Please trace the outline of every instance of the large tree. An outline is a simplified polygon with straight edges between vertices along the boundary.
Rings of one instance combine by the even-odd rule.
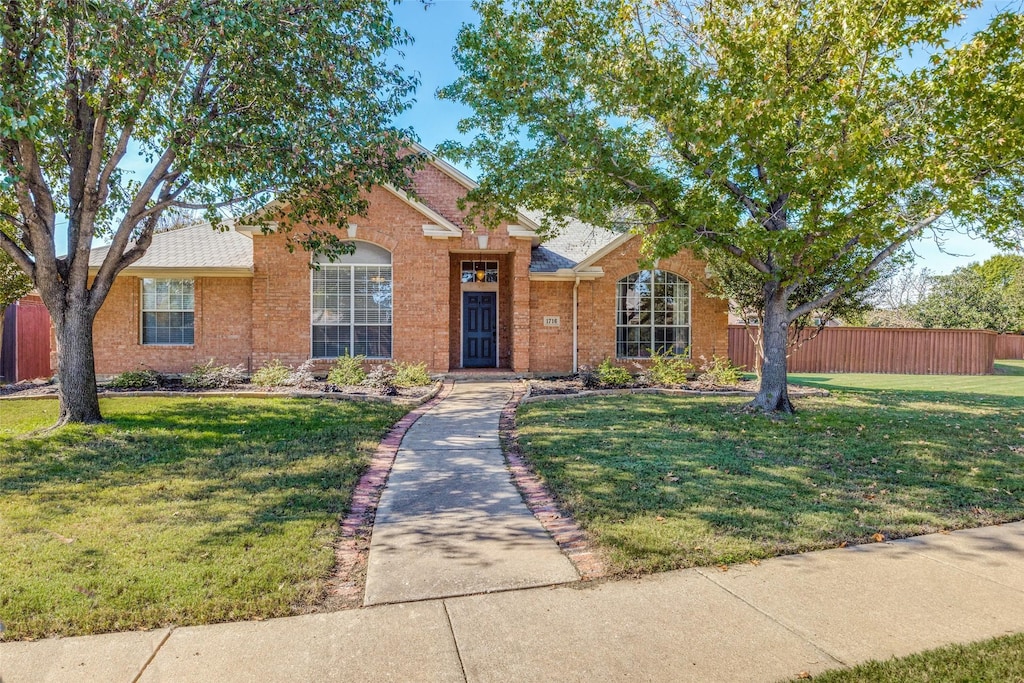
[[[118,273],[144,255],[162,213],[171,208],[204,208],[216,224],[225,205],[244,216],[274,197],[277,201],[259,215],[268,225],[277,218],[274,207],[287,206],[293,223],[314,212],[328,223],[364,210],[360,189],[387,182],[405,187],[411,158],[400,153],[409,133],[393,129],[391,121],[405,106],[415,84],[396,67],[388,51],[409,39],[392,21],[388,0],[305,2],[289,0],[3,0],[0,17],[0,206],[16,205],[0,215],[14,230],[16,240],[0,232],[0,247],[31,277],[54,321],[59,353],[60,421],[99,421],[92,344],[92,323]],[[290,243],[328,251],[344,248],[325,230],[293,232]],[[95,277],[89,276],[89,249],[96,236],[109,238],[111,246]],[[139,153],[145,170],[134,174],[126,169]],[[59,255],[58,230],[66,235],[67,255]],[[291,223],[283,220],[274,227],[287,231]]]
[[[1024,216],[1024,22],[1019,14],[1005,13],[966,43],[947,49],[943,36],[960,22],[973,0],[839,1],[787,0],[478,0],[479,24],[462,28],[455,55],[463,75],[441,95],[468,104],[474,112],[460,125],[471,141],[447,146],[444,152],[479,164],[483,182],[469,196],[476,219],[488,224],[517,205],[545,211],[554,227],[564,216],[651,233],[655,257],[688,248],[741,262],[763,293],[764,357],[760,390],[751,406],[766,411],[792,411],[786,384],[786,342],[790,323],[862,286],[885,260],[925,231],[958,225],[1006,243]]]

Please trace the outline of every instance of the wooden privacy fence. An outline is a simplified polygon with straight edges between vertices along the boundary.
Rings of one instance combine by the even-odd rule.
[[[995,353],[995,359],[1024,359],[1024,335],[1014,334],[999,334],[996,340]]]
[[[0,378],[8,382],[51,376],[50,361],[50,318],[47,310],[38,296],[30,295],[7,307],[5,313],[2,340],[0,340]]]
[[[797,349],[790,351],[788,369],[792,372],[824,372],[975,375],[992,374],[998,334],[990,331],[973,330],[837,327],[829,327]],[[729,328],[729,357],[734,364],[751,370],[755,367],[756,357],[754,346],[744,326],[732,324]]]

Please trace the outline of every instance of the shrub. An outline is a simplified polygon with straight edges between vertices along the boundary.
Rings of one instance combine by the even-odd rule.
[[[588,365],[580,365],[578,373],[578,377],[584,389],[596,389],[600,387],[601,381],[598,374],[592,366]]]
[[[214,360],[212,358],[207,364],[194,366],[192,372],[188,373],[182,377],[182,384],[189,388],[203,389],[214,388],[224,388],[244,382],[245,372],[241,365],[234,367],[224,365],[218,366],[214,364]]]
[[[696,370],[694,365],[687,356],[665,353],[656,353],[652,356],[650,365],[646,371],[647,376],[651,384],[660,385],[674,385],[683,384],[689,380]]]
[[[597,374],[601,384],[608,386],[619,386],[629,384],[633,381],[633,377],[626,369],[614,364],[610,358],[605,358],[597,369]]]
[[[161,375],[153,370],[144,369],[128,371],[118,374],[108,382],[108,387],[122,389],[138,389],[155,387],[160,385],[163,379]]]
[[[362,355],[352,356],[345,355],[337,358],[327,376],[327,381],[331,384],[340,386],[353,385],[360,385],[368,376],[362,367],[366,357]]]
[[[741,370],[732,364],[728,357],[714,355],[710,361],[701,355],[701,373],[698,377],[698,382],[722,386],[729,386],[738,384],[742,376]]]
[[[252,385],[263,387],[270,387],[285,386],[289,384],[289,379],[292,373],[290,368],[282,364],[278,359],[274,359],[259,369],[251,376],[250,381]]]
[[[394,385],[400,387],[406,387],[425,386],[431,384],[432,381],[427,371],[426,363],[418,363],[420,364],[396,362],[391,364],[395,373]]]
[[[363,385],[370,387],[380,395],[388,396],[396,394],[395,381],[395,371],[385,364],[380,364],[375,366],[362,382]]]
[[[306,387],[313,385],[316,381],[312,371],[314,363],[313,359],[308,359],[301,364],[296,368],[290,372],[286,384],[287,386]]]

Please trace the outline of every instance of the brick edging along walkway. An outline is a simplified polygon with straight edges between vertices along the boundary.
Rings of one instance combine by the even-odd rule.
[[[365,580],[364,571],[366,566],[371,532],[378,503],[402,440],[409,428],[426,412],[446,398],[452,392],[454,382],[445,382],[441,389],[431,398],[413,409],[396,423],[378,445],[369,465],[354,489],[349,510],[342,522],[339,537],[335,544],[335,568],[327,590],[328,600],[333,600],[344,606],[357,606],[361,604]]]
[[[517,383],[513,388],[513,395],[503,408],[499,421],[499,431],[502,447],[511,475],[527,506],[575,567],[583,580],[592,580],[608,575],[607,567],[585,533],[572,516],[561,508],[553,495],[525,460],[519,445],[515,421],[516,411],[527,390],[521,384]]]

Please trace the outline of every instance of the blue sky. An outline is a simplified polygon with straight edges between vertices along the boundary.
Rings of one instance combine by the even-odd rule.
[[[458,31],[463,24],[475,22],[475,14],[469,0],[437,0],[427,7],[417,1],[404,0],[394,8],[396,21],[411,34],[415,42],[403,48],[405,69],[418,73],[421,83],[412,106],[398,121],[399,125],[413,128],[424,146],[433,149],[445,140],[458,138],[457,122],[470,113],[466,107],[449,101],[440,101],[435,95],[437,89],[454,81],[459,73],[451,57]],[[918,267],[926,266],[934,272],[948,272],[957,266],[986,259],[997,251],[985,240],[973,240],[965,235],[949,235],[942,249],[931,239],[923,239],[915,245]],[[972,33],[985,25],[990,17],[1006,3],[990,1],[969,15],[963,26],[949,37],[956,39]],[[148,170],[148,165],[139,158],[132,159],[130,154],[125,166],[139,170]],[[476,169],[462,165],[461,169],[471,177],[477,177]]]

